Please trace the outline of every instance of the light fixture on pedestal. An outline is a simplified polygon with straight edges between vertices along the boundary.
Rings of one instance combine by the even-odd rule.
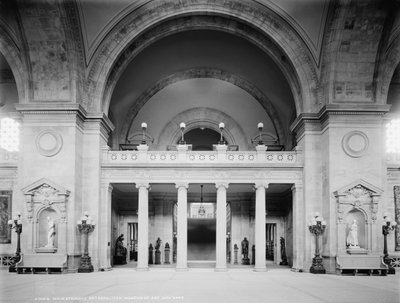
[[[395,269],[391,266],[387,248],[387,235],[395,228],[397,224],[396,222],[391,220],[390,216],[387,214],[385,214],[383,219],[384,219],[383,223],[382,224],[382,232],[384,236],[384,249],[383,254],[384,252],[384,257],[383,259],[385,264],[388,265],[388,274],[395,274]]]
[[[10,228],[10,229],[14,229],[17,234],[17,246],[15,255],[13,258],[13,262],[14,263],[9,266],[9,272],[15,272],[16,270],[16,264],[20,261],[21,257],[20,240],[20,235],[22,232],[22,227],[21,214],[18,212],[16,216],[15,216],[13,220],[8,220],[8,224]]]
[[[95,226],[95,225],[92,219],[89,215],[88,212],[85,212],[84,216],[82,216],[80,220],[77,221],[77,225],[78,229],[84,236],[84,253],[81,258],[80,263],[78,270],[79,273],[84,273],[93,272],[93,267],[91,263],[91,259],[88,252],[88,234],[94,230]]]
[[[147,123],[143,122],[141,125],[142,130],[143,134],[142,140],[141,144],[143,145],[147,145],[145,144],[147,143],[145,138],[145,134],[147,127]]]
[[[184,130],[186,126],[186,125],[183,121],[181,124],[180,122],[181,137],[181,141],[180,139],[179,144],[183,145],[187,143],[184,140]]]
[[[315,235],[316,243],[315,252],[315,256],[312,261],[312,265],[310,269],[310,272],[316,274],[324,274],[327,272],[326,271],[323,265],[323,260],[319,252],[319,235],[322,235],[326,227],[326,221],[324,221],[323,217],[318,214],[317,212],[309,223],[309,229],[311,233]]]
[[[263,145],[262,136],[262,134],[261,133],[264,126],[262,122],[261,122],[257,125],[259,132],[259,140],[258,145]]]
[[[225,145],[225,140],[223,138],[223,131],[225,127],[225,125],[222,121],[220,124],[219,122],[220,135],[220,139],[219,144],[221,145]]]

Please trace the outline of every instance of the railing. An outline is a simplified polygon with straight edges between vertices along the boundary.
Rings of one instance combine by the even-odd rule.
[[[400,166],[400,154],[398,153],[391,153],[386,155],[386,162],[388,167],[396,167],[396,168]]]
[[[150,151],[146,150],[132,151],[114,151],[106,149],[103,153],[103,164],[127,165],[144,164],[152,165],[175,164],[179,164],[200,165],[204,164],[213,165],[213,164],[252,165],[284,164],[286,166],[298,166],[302,164],[302,151],[298,148],[293,151],[276,151],[278,152],[258,151],[186,151]]]
[[[16,152],[8,152],[2,149],[0,149],[0,166],[9,165],[17,165],[19,157],[19,154]]]

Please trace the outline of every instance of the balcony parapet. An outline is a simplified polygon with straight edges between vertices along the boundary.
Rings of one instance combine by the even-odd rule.
[[[386,163],[388,168],[398,168],[400,165],[400,154],[398,153],[391,153],[386,155]]]
[[[3,149],[0,149],[0,166],[4,167],[5,166],[17,166],[19,157],[19,153],[17,152],[9,152]]]
[[[215,151],[191,151],[183,149],[176,151],[156,151],[143,149],[136,151],[114,151],[107,148],[103,149],[103,165],[131,166],[140,165],[160,166],[167,165],[184,165],[207,166],[211,165],[236,166],[291,166],[298,167],[303,165],[303,161],[302,150],[298,147],[292,151],[279,151],[269,152],[264,150],[252,151],[229,151],[219,149]]]

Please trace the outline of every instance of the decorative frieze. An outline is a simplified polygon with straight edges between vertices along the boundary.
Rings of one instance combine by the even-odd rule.
[[[22,190],[26,198],[27,217],[30,222],[33,220],[37,220],[37,218],[39,211],[48,208],[52,208],[58,212],[60,216],[60,220],[63,222],[66,222],[66,205],[70,192],[62,187],[44,178],[23,189]]]
[[[344,218],[347,213],[354,209],[358,209],[359,210],[366,215],[366,219],[376,222],[378,209],[380,198],[382,191],[376,187],[362,180],[360,180],[338,191],[334,192],[336,198],[337,206],[337,219],[338,223],[342,223]]]

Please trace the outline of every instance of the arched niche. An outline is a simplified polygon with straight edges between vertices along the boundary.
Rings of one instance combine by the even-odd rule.
[[[367,236],[366,219],[364,213],[358,209],[354,208],[348,212],[344,220],[346,224],[345,233],[345,244],[347,248],[347,238],[349,234],[351,231],[351,227],[355,221],[357,225],[358,244],[360,248],[366,248],[368,242],[367,241]]]
[[[23,194],[25,195],[27,210],[27,215],[28,223],[25,231],[33,236],[28,239],[27,252],[51,252],[66,253],[67,249],[67,229],[66,206],[70,192],[61,186],[47,179],[43,178],[22,189]],[[54,223],[56,235],[55,236],[54,247],[46,250],[44,248],[47,244],[48,223],[47,219],[48,217],[52,219]]]
[[[378,245],[379,237],[381,232],[379,223],[376,222],[381,196],[383,191],[379,188],[361,179],[360,179],[334,192],[334,195],[336,199],[337,218],[336,222],[337,226],[337,249],[338,253],[344,253],[347,249],[346,244],[346,240],[351,224],[351,220],[357,220],[359,231],[358,231],[360,246],[368,252],[371,253],[379,253]],[[361,235],[360,229],[363,231]]]
[[[54,246],[55,250],[58,246],[58,215],[56,211],[54,209],[50,208],[46,208],[44,209],[43,209],[38,217],[38,227],[39,225],[37,238],[38,244],[37,246],[40,248],[48,246],[48,237],[49,231],[48,220],[52,220],[54,223],[55,235]]]

